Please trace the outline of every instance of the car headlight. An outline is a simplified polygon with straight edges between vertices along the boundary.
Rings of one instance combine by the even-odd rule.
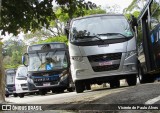
[[[79,56],[72,56],[72,58],[71,56],[72,60],[79,61],[79,62],[83,61],[83,57]]]
[[[128,51],[126,54],[126,58],[135,54],[137,54],[137,51]]]

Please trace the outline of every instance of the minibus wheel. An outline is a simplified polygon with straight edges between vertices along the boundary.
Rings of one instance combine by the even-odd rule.
[[[85,84],[86,90],[91,90],[91,85],[89,84]]]
[[[19,95],[16,93],[13,94],[15,98],[16,97]]]
[[[84,83],[81,81],[75,81],[75,86],[77,94],[78,93],[82,93],[84,91],[85,87]]]
[[[55,91],[57,92],[55,93],[64,93],[64,89],[59,89]]]
[[[120,87],[120,80],[116,79],[115,79],[111,81],[110,82],[110,88],[116,88]]]
[[[134,75],[128,75],[130,76],[126,78],[126,80],[129,86],[133,86],[136,85],[137,81],[137,75],[136,74]]]
[[[39,90],[39,94],[41,95],[45,95],[47,93],[46,90]]]
[[[18,94],[20,98],[23,98],[24,97],[24,93],[19,93],[21,94]]]

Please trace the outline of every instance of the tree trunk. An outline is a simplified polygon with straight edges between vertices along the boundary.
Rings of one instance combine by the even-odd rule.
[[[2,43],[0,40],[0,103],[4,102],[5,100],[5,85],[4,72],[3,64],[2,57]]]

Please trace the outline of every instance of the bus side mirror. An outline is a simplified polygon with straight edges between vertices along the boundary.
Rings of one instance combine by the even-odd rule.
[[[27,53],[25,53],[22,57],[22,64],[27,67],[28,65],[29,57]]]

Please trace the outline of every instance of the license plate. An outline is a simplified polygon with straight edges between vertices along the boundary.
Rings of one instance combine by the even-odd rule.
[[[112,62],[101,62],[100,64],[99,62],[99,66],[112,65]]]
[[[43,86],[50,86],[50,83],[43,83]]]

